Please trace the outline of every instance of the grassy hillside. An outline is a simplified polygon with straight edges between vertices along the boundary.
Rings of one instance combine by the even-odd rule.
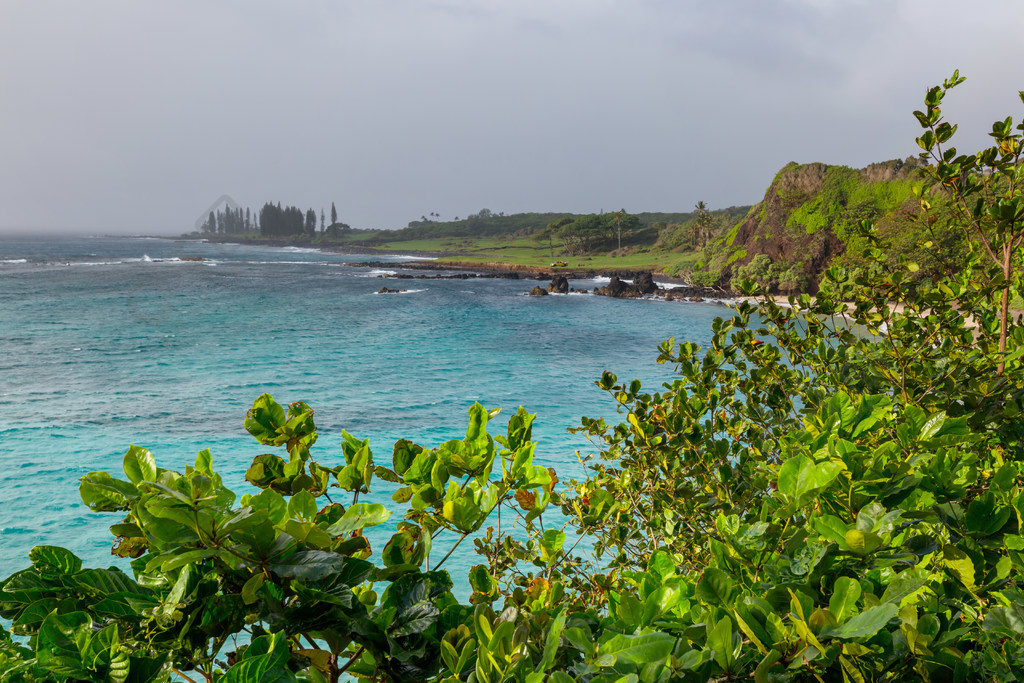
[[[749,278],[768,288],[785,292],[814,290],[821,271],[834,264],[858,268],[863,245],[856,229],[862,220],[873,221],[895,264],[901,254],[921,265],[920,278],[934,274],[946,261],[958,261],[964,247],[959,236],[945,231],[938,233],[914,220],[918,206],[917,192],[930,190],[922,187],[919,162],[914,158],[873,164],[863,169],[814,163],[802,165],[791,163],[778,172],[761,202],[748,211],[748,215],[708,248],[693,276],[702,283],[728,285],[733,278]]]

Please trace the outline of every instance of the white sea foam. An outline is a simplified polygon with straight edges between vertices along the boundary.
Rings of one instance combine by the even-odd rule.
[[[378,277],[384,275],[396,275],[397,271],[392,270],[380,269],[372,269],[366,274],[369,276],[373,276]]]
[[[594,283],[598,285],[605,285],[610,283],[610,277],[604,276],[595,276],[590,280]]]
[[[27,263],[27,259],[6,259],[4,260],[0,260],[0,263],[13,264],[18,264]]]
[[[244,262],[250,265],[308,265],[319,266],[334,265],[332,264],[324,263],[313,261],[291,261],[275,260],[273,261],[246,261]]]
[[[312,248],[306,248],[291,246],[288,246],[280,248],[284,251],[294,253],[322,253],[320,249]]]

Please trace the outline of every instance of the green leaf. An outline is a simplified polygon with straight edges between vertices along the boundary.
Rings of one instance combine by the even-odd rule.
[[[779,471],[778,490],[797,505],[802,504],[805,499],[815,492],[823,488],[833,481],[844,468],[842,464],[834,461],[827,461],[819,464],[804,455],[797,455],[785,461]]]
[[[841,577],[835,581],[833,593],[829,601],[829,609],[838,621],[842,622],[852,615],[856,610],[856,605],[862,593],[861,586],[857,580],[847,577]]]
[[[268,565],[270,571],[280,576],[288,578],[295,578],[306,581],[315,581],[340,572],[342,568],[343,556],[331,552],[315,550],[307,550],[297,552],[281,561]]]
[[[552,621],[545,638],[545,643],[543,653],[540,661],[535,668],[535,672],[541,673],[550,668],[553,664],[556,656],[561,634],[566,621],[566,611],[563,607]]]
[[[263,585],[265,580],[265,575],[261,573],[256,573],[248,579],[241,589],[241,597],[246,605],[254,604],[258,598],[257,593]]]
[[[486,408],[478,403],[474,403],[469,409],[469,423],[467,429],[466,437],[464,441],[465,445],[470,448],[472,452],[477,452],[486,451],[489,441],[486,429],[486,424],[488,420],[488,414]]]
[[[83,661],[79,643],[85,645],[91,632],[92,620],[85,612],[74,612],[58,615],[56,609],[43,620],[37,638],[38,642],[36,648],[39,664],[52,673],[63,676],[70,676],[85,680],[92,678]]]
[[[82,561],[70,551],[60,547],[52,546],[34,546],[29,554],[29,559],[33,566],[44,575],[63,575],[74,574],[82,569]]]
[[[845,535],[845,542],[850,551],[862,557],[866,556],[876,550],[883,545],[883,539],[875,533],[862,531],[858,529],[849,529]]]
[[[269,394],[264,393],[255,400],[252,407],[248,412],[244,424],[245,428],[259,443],[267,445],[279,445],[285,441],[280,435],[278,430],[283,428],[286,422],[286,415],[284,409]]]
[[[318,511],[316,500],[312,494],[305,490],[301,490],[292,496],[288,502],[288,511],[290,516],[307,521],[311,521],[315,518]]]
[[[897,616],[900,608],[895,604],[889,602],[884,604],[869,608],[845,622],[835,629],[828,630],[821,634],[844,640],[865,640],[871,638],[891,620]]]
[[[736,586],[729,574],[723,570],[712,567],[705,570],[703,575],[697,583],[695,590],[696,597],[702,602],[710,606],[727,607],[731,605],[737,594]]]
[[[95,512],[107,512],[127,510],[130,503],[139,497],[139,493],[135,486],[129,482],[116,479],[106,472],[93,472],[81,477],[79,490],[82,502]]]
[[[666,633],[653,633],[637,635],[615,635],[598,647],[598,657],[613,657],[615,661],[623,661],[638,665],[665,660],[673,650],[676,638]]]
[[[967,589],[973,593],[976,592],[975,575],[975,570],[974,565],[970,557],[962,550],[953,545],[945,545],[943,548],[943,563],[952,575],[961,581]]]
[[[622,592],[618,594],[618,603],[615,609],[615,616],[624,626],[626,630],[636,630],[642,627],[643,613],[643,606],[638,599],[628,592]]]
[[[927,572],[915,568],[902,571],[891,579],[881,598],[882,602],[891,602],[901,607],[905,600],[927,584],[929,578]]]
[[[276,633],[255,638],[237,663],[220,679],[218,683],[276,683],[295,680],[287,668],[289,657],[288,637],[284,630]]]
[[[335,537],[346,535],[356,530],[381,524],[390,517],[391,512],[381,504],[371,503],[357,503],[346,510],[342,518],[327,528],[326,532]]]
[[[123,469],[126,475],[132,483],[137,485],[141,481],[157,481],[157,468],[153,456],[147,449],[131,445],[128,450],[123,459]]]
[[[212,456],[209,449],[204,449],[197,454],[194,469],[198,472],[208,477],[213,477],[212,462]]]
[[[552,563],[557,557],[559,552],[563,546],[566,536],[564,532],[554,529],[546,529],[540,540],[541,557],[544,562],[548,564]]]
[[[486,565],[476,565],[471,568],[468,576],[470,587],[476,592],[486,594],[490,594],[495,587],[496,583]]]
[[[973,500],[968,507],[965,517],[965,525],[969,531],[978,536],[988,536],[997,532],[1008,522],[1013,510],[1011,506],[1001,505],[992,491],[987,491]]]
[[[731,617],[726,616],[721,619],[711,628],[709,623],[707,642],[707,647],[714,651],[715,660],[724,671],[730,671],[734,660],[734,647]]]
[[[218,555],[219,551],[215,549],[203,548],[174,554],[166,555],[164,561],[160,567],[161,571],[166,572],[170,572],[183,566],[196,563],[204,559]]]

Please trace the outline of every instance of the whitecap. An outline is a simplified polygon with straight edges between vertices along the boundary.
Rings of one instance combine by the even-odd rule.
[[[249,265],[295,265],[320,266],[333,265],[328,263],[313,261],[296,261],[274,260],[269,261],[265,260],[261,261],[250,260],[243,262]]]
[[[13,264],[20,264],[27,263],[27,259],[6,259],[4,260],[0,260],[0,263]]]

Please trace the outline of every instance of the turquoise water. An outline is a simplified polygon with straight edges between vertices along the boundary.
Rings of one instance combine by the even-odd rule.
[[[110,555],[109,527],[118,516],[93,514],[79,502],[76,479],[88,472],[102,469],[120,475],[120,460],[130,443],[151,449],[161,467],[182,470],[203,447],[212,449],[214,465],[237,493],[253,491],[242,476],[253,456],[264,451],[242,428],[245,411],[265,391],[283,403],[304,399],[315,409],[320,436],[313,455],[329,465],[340,460],[340,430],[371,440],[377,461],[389,464],[393,441],[403,437],[430,446],[464,435],[467,408],[475,401],[503,410],[490,429],[496,434],[519,404],[536,413],[537,464],[554,467],[563,479],[583,475],[574,451],[588,449],[588,442],[565,431],[583,416],[614,418],[614,402],[593,384],[606,369],[653,387],[671,378],[671,368],[656,365],[657,345],[669,336],[706,344],[712,319],[729,311],[713,304],[625,300],[583,295],[524,297],[535,282],[494,279],[448,280],[381,280],[372,266],[344,265],[379,258],[296,249],[214,244],[157,239],[89,238],[42,240],[0,239],[0,577],[26,565],[31,546],[50,543],[71,548],[94,567],[123,563]],[[448,566],[455,578],[475,562],[470,545]],[[375,294],[383,284],[414,290],[404,294]],[[370,498],[391,505],[389,484]],[[378,551],[390,532],[371,540]],[[392,257],[396,273],[408,258]],[[594,287],[592,281],[574,281],[575,288]],[[191,255],[208,261],[179,261]]]

